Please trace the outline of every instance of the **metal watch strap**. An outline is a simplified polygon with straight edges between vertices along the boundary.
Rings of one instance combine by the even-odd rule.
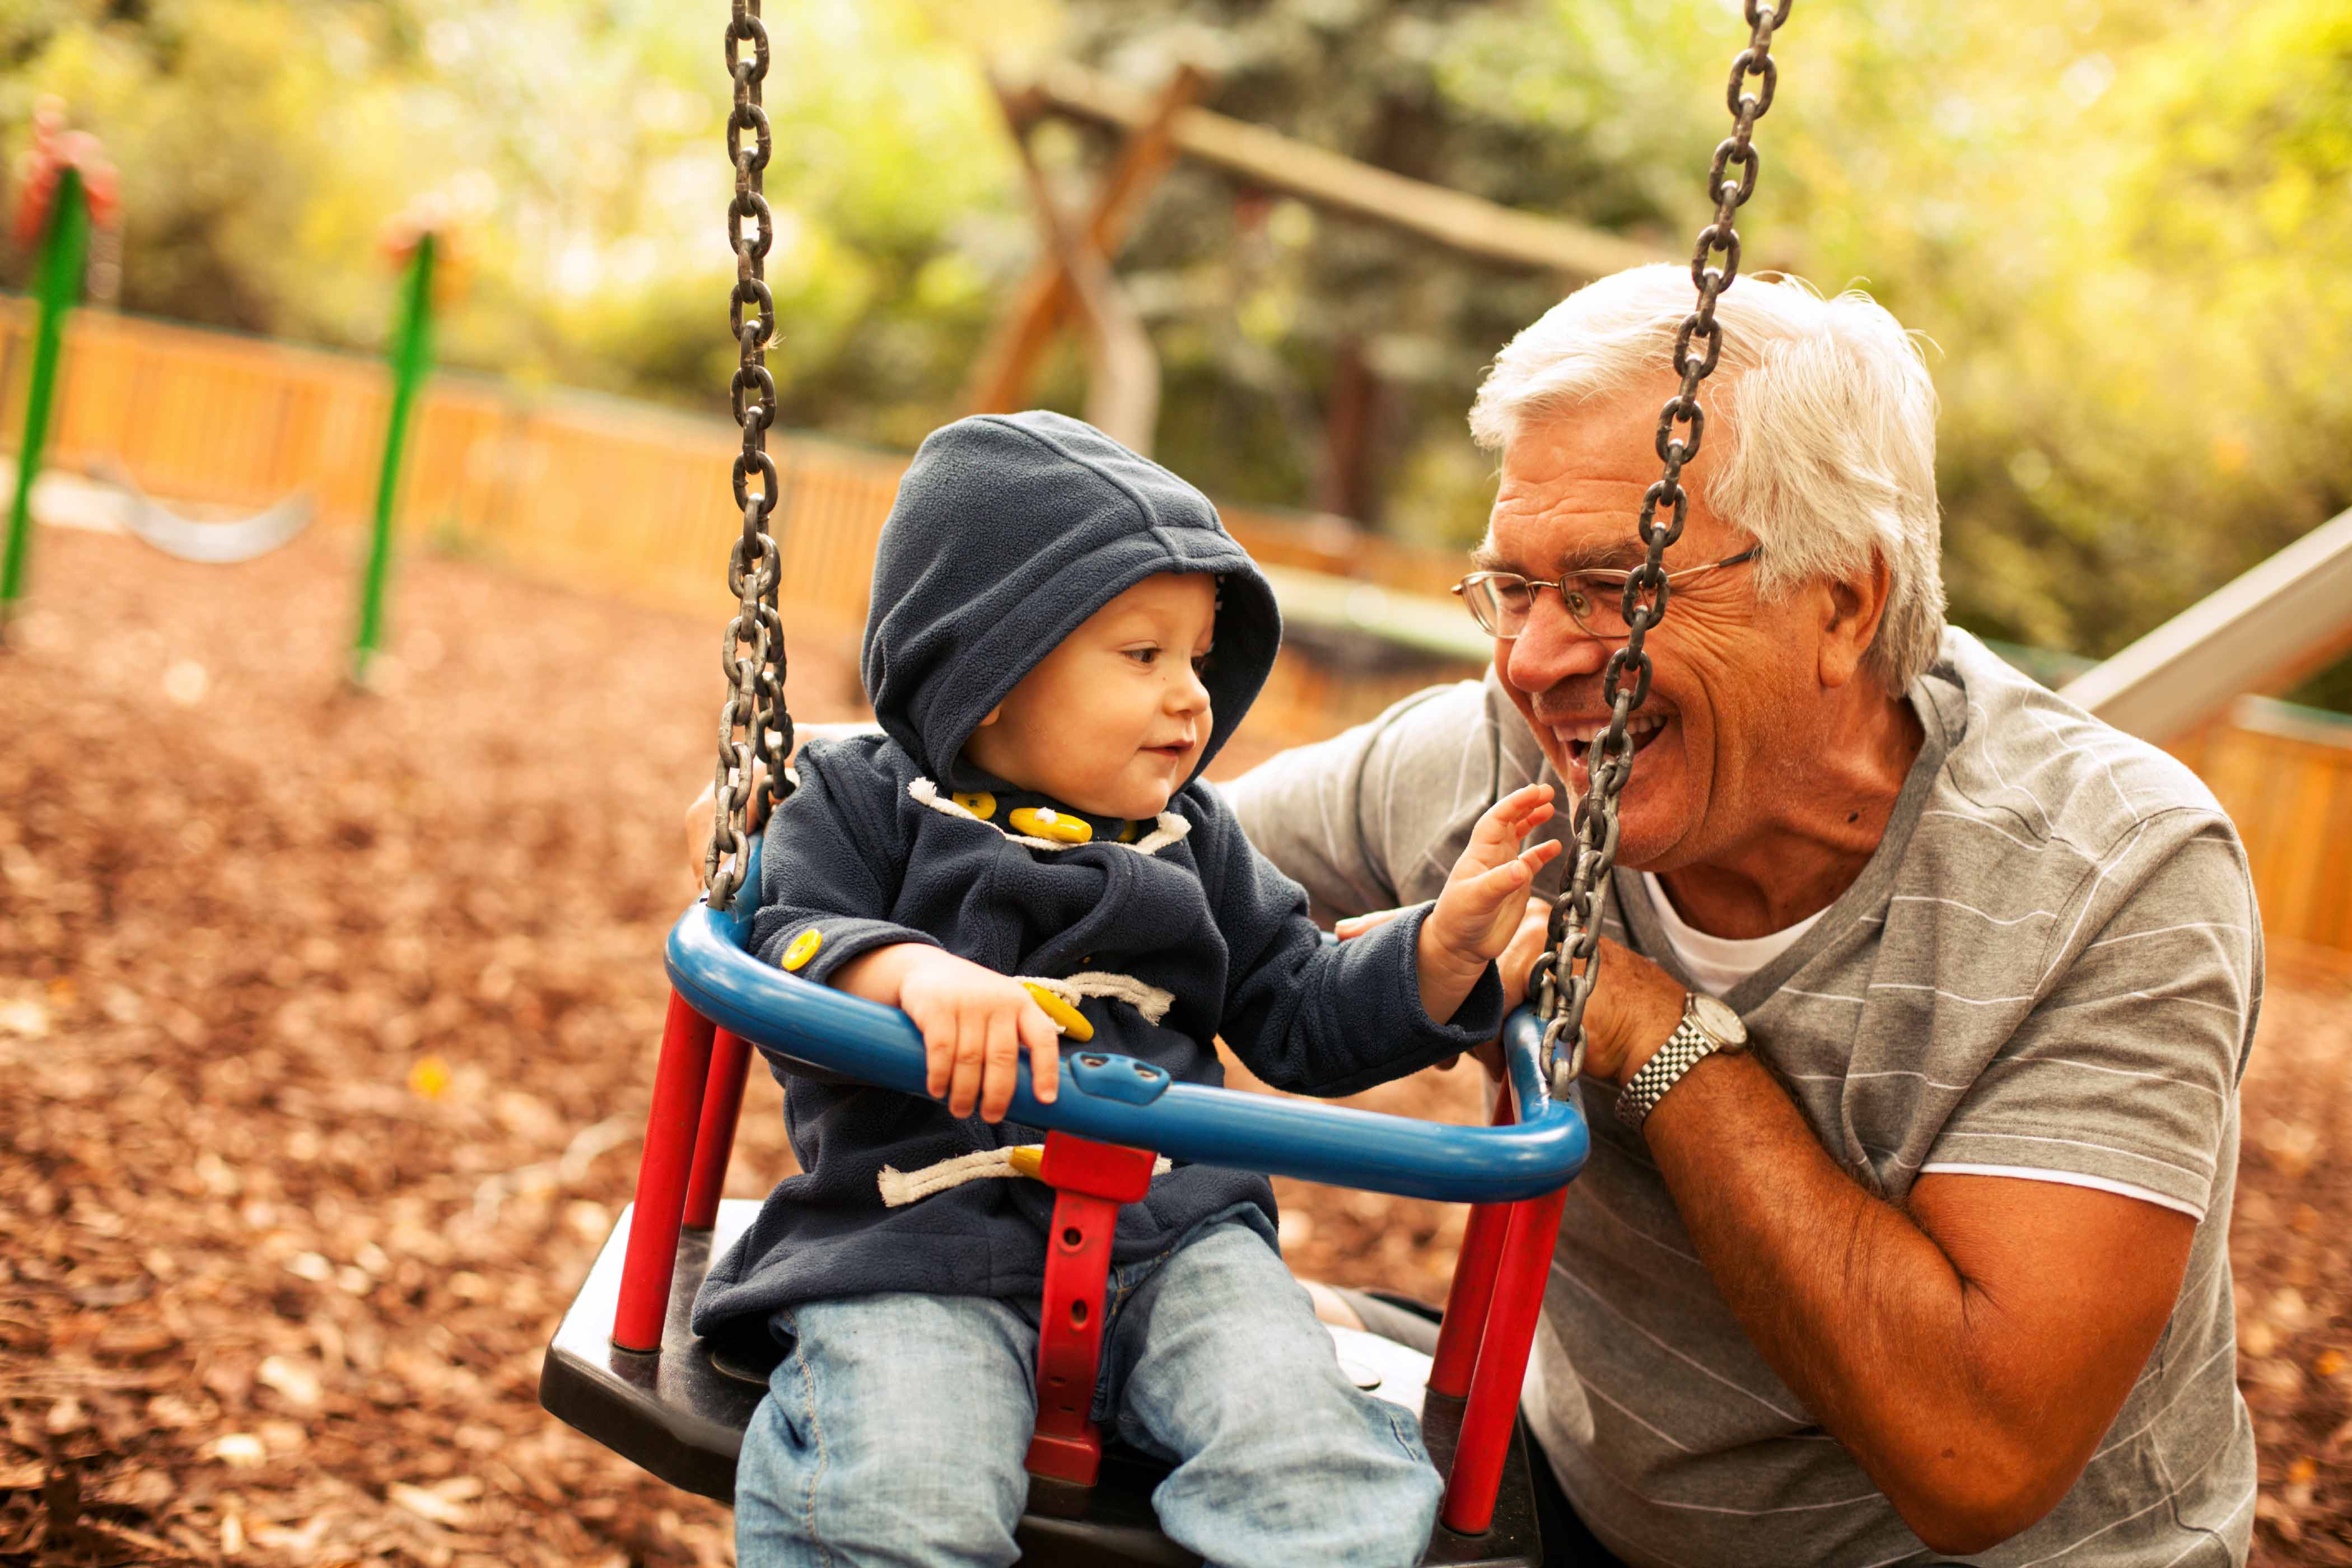
[[[1725,1045],[1699,1027],[1687,999],[1685,1013],[1677,1026],[1619,1092],[1614,1111],[1622,1124],[1638,1131],[1655,1105],[1692,1067]]]

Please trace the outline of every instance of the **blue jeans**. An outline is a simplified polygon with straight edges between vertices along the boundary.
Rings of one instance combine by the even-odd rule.
[[[1115,1419],[1119,1438],[1175,1466],[1152,1499],[1163,1531],[1217,1568],[1411,1568],[1422,1560],[1443,1492],[1410,1411],[1360,1393],[1339,1368],[1329,1337],[1270,1243],[1247,1225],[1222,1218],[1197,1228],[1168,1253],[1111,1269],[1097,1420]],[[746,1430],[736,1479],[739,1568],[995,1568],[1017,1560],[1013,1534],[1028,1493],[1023,1460],[1034,1422],[1035,1302],[888,1293],[804,1303],[778,1317],[794,1339]]]

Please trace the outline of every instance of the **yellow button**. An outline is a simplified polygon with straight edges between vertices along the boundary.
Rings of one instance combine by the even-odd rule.
[[[822,944],[822,933],[816,927],[809,927],[795,935],[788,944],[782,957],[782,967],[790,972],[797,972],[805,966],[817,953]]]
[[[1089,842],[1093,835],[1092,826],[1081,817],[1057,812],[1050,807],[1017,808],[1009,815],[1009,823],[1016,833],[1073,845]]]
[[[1080,1042],[1090,1041],[1094,1034],[1093,1026],[1077,1009],[1054,992],[1034,983],[1024,982],[1024,986],[1047,1016],[1067,1037]]]
[[[1008,1147],[1005,1151],[1009,1166],[1019,1174],[1034,1179],[1042,1179],[1043,1145],[1019,1145]]]
[[[994,795],[988,792],[968,793],[959,792],[951,795],[952,802],[982,821],[992,819],[997,805]]]

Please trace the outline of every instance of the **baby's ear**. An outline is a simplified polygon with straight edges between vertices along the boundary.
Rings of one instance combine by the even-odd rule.
[[[1000,703],[981,719],[975,728],[985,728],[998,721],[1002,713],[1002,704]]]

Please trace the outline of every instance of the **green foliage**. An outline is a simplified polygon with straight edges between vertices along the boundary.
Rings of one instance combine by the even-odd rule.
[[[720,141],[730,88],[719,58],[724,5],[667,5],[656,0],[400,0],[320,5],[293,0],[150,0],[142,5],[22,0],[0,15],[0,135],[20,148],[36,99],[59,95],[73,123],[99,132],[124,176],[124,308],[277,336],[373,349],[388,331],[394,275],[378,252],[381,227],[419,196],[434,195],[457,215],[471,284],[444,317],[442,359],[534,382],[561,382],[719,406],[734,357],[723,313],[732,268],[723,217],[732,184]],[[971,51],[955,33],[974,21],[900,0],[771,5],[774,61],[766,95],[776,142],[767,182],[777,226],[769,268],[786,330],[775,360],[787,419],[896,443],[913,439],[936,419],[993,305],[983,257],[1025,239],[1009,157]],[[10,256],[0,278],[20,283],[26,260]]]
[[[2334,360],[2352,319],[2352,15],[2339,0],[2214,0],[2159,8],[2101,0],[1991,0],[1962,8],[1804,3],[1780,41],[1781,93],[1761,132],[1763,186],[1744,218],[1749,267],[1786,267],[1826,289],[1864,286],[1927,338],[1939,392],[1949,581],[1958,618],[2013,640],[2104,654],[2352,500],[2352,394]],[[719,406],[729,368],[719,0],[8,0],[0,5],[0,136],[17,147],[37,94],[58,92],[123,168],[128,308],[276,335],[374,348],[388,327],[393,278],[375,252],[382,222],[429,191],[465,214],[474,284],[443,326],[446,360],[511,375]],[[1721,84],[1744,29],[1728,0],[770,0],[780,377],[786,422],[904,447],[948,416],[992,316],[1039,249],[1027,200],[978,61],[1011,52],[1065,51],[1146,89],[1187,58],[1214,72],[1211,108],[1417,177],[1685,250],[1706,209],[1703,173],[1727,122]],[[1243,500],[1347,506],[1402,534],[1457,543],[1481,528],[1492,475],[1461,423],[1484,363],[1558,289],[1183,165],[1166,179],[1118,263],[1165,367],[1160,455],[1217,493]],[[1110,139],[1055,126],[1037,143],[1066,206],[1076,210]],[[1037,390],[1060,407],[1083,405],[1083,357],[1065,345]],[[1333,408],[1362,399],[1353,455],[1332,442]]]
[[[1960,8],[1835,6],[1811,0],[1780,39],[1781,91],[1760,132],[1762,190],[1743,216],[1748,266],[1792,269],[1827,289],[1864,287],[1926,338],[1940,395],[1948,571],[1957,618],[2020,641],[2105,654],[2352,501],[2352,395],[2330,350],[2352,327],[2352,283],[2340,265],[2352,217],[2352,15],[2336,0],[2210,0],[2183,11],[2069,0],[1997,0]],[[1744,31],[1729,0],[1549,0],[1531,5],[1324,0],[1257,7],[1207,0],[1108,4],[1074,4],[1085,50],[1147,79],[1178,50],[1206,51],[1223,72],[1214,106],[1380,163],[1507,203],[1637,235],[1682,255],[1708,211],[1703,173],[1727,124],[1720,86]],[[1318,429],[1338,345],[1358,339],[1403,401],[1385,443],[1392,527],[1454,541],[1475,536],[1491,487],[1459,424],[1485,359],[1550,300],[1548,289],[1344,221],[1306,219],[1250,271],[1248,243],[1196,188],[1171,196],[1129,258],[1140,293],[1157,265],[1185,269],[1162,352],[1196,375],[1224,310],[1223,342],[1255,335],[1256,358],[1227,353],[1223,382],[1258,424]],[[1223,410],[1195,436],[1171,409],[1169,455],[1242,493],[1309,492],[1311,466],[1234,442]]]

